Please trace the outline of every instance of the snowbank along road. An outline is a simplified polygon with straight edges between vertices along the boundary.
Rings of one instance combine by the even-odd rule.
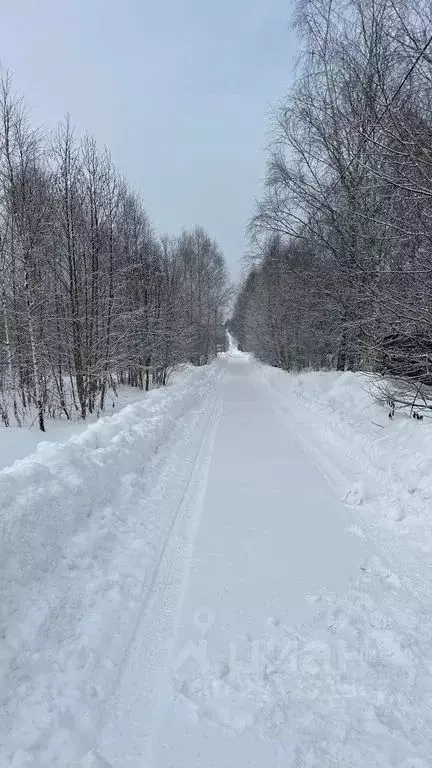
[[[197,371],[166,392],[157,392],[62,446],[41,446],[37,454],[0,474],[0,490],[4,519],[2,545],[2,664],[1,766],[58,766],[130,768],[242,768],[328,766],[427,768],[432,750],[432,638],[430,545],[412,508],[412,525],[402,519],[400,501],[396,516],[382,511],[397,504],[382,491],[388,466],[380,467],[380,448],[334,410],[320,382],[339,387],[339,401],[344,402],[344,377],[313,380],[318,389],[308,404],[302,380],[266,368],[232,349],[208,368]],[[348,378],[346,389],[352,392],[358,383]],[[404,524],[404,538],[396,529]]]

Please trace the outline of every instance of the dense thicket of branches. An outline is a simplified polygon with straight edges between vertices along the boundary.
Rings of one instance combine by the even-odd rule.
[[[147,388],[153,380],[164,384],[171,367],[182,361],[205,364],[214,353],[221,334],[227,278],[223,256],[217,246],[200,227],[175,239],[155,237],[141,202],[117,172],[107,151],[100,152],[90,136],[78,142],[68,119],[49,138],[32,128],[21,101],[14,96],[8,75],[3,73],[0,85],[0,416],[3,424],[20,423],[35,412],[43,429],[46,415],[82,416],[103,408],[107,392],[121,383]]]
[[[238,296],[232,328],[243,346],[268,362],[286,368],[333,366],[340,368],[394,368],[397,363],[400,374],[426,380],[432,346],[432,5],[424,0],[300,0],[295,21],[304,47],[297,78],[292,90],[275,111],[265,193],[251,227],[258,258],[252,267]]]

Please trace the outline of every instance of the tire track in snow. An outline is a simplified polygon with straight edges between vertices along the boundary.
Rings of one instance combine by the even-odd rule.
[[[187,585],[189,566],[200,518],[200,513],[206,488],[216,430],[221,412],[221,403],[217,384],[216,393],[180,497],[177,502],[170,526],[162,544],[151,579],[147,583],[139,614],[113,683],[106,709],[99,726],[99,740],[96,748],[84,760],[83,767],[105,765],[124,768],[146,764],[151,753],[154,733],[165,696],[168,695],[168,667],[176,630]],[[128,743],[129,754],[125,756],[124,749]],[[121,743],[121,755],[116,751]]]

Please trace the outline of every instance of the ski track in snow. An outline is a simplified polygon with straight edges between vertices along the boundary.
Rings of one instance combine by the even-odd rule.
[[[152,394],[143,405],[130,406],[107,423],[98,424],[64,446],[42,446],[35,456],[0,474],[3,538],[1,545],[0,768],[199,768],[343,768],[431,768],[432,747],[432,533],[428,518],[432,493],[432,437],[428,425],[401,419],[389,422],[385,409],[371,405],[364,378],[354,374],[284,374],[233,351],[166,392]],[[56,528],[53,518],[61,508],[62,524]]]

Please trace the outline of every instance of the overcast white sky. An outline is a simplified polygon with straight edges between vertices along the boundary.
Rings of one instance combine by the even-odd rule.
[[[270,108],[287,90],[291,82],[296,50],[295,38],[289,26],[292,9],[289,0],[99,0],[0,0],[0,62],[15,73],[15,89],[24,94],[36,121],[52,128],[68,111],[79,132],[90,131],[101,145],[109,147],[117,166],[140,193],[157,231],[177,234],[185,227],[202,224],[222,247],[234,278],[239,274],[239,261],[246,248],[245,228],[259,194],[265,166],[264,148]]]

